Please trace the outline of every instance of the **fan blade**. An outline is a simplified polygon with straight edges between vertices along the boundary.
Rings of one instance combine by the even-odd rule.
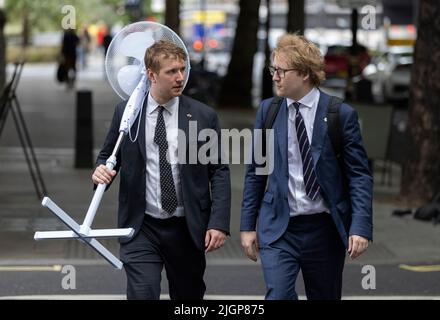
[[[189,55],[184,43],[175,32],[166,26],[155,22],[147,21],[140,21],[128,25],[121,29],[113,39],[106,54],[105,67],[107,77],[112,88],[122,99],[127,100],[135,89],[136,85],[141,78],[139,74],[132,67],[122,68],[125,66],[136,65],[142,68],[144,65],[144,58],[146,49],[158,41],[169,41],[179,46],[185,51],[186,57],[186,69],[184,87],[187,84],[190,72],[190,62]],[[150,84],[147,78],[147,91],[149,88]]]
[[[140,65],[129,65],[122,67],[119,71],[117,75],[118,83],[121,88],[126,94],[130,96],[138,84],[141,78],[142,74],[141,75],[142,66]]]
[[[124,55],[129,57],[133,57],[139,60],[139,61],[143,61],[146,49],[154,44],[153,34],[151,30],[147,30],[143,32],[135,32],[128,35],[124,38],[121,44],[121,51]]]

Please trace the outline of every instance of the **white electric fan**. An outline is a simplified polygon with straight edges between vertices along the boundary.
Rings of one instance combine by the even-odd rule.
[[[115,36],[110,45],[105,60],[105,68],[108,79],[112,87],[121,98],[128,101],[124,111],[119,130],[119,135],[111,156],[106,161],[107,168],[112,170],[116,164],[116,156],[119,151],[122,141],[129,131],[138,115],[149,87],[144,64],[144,57],[146,49],[158,41],[163,40],[171,42],[181,47],[187,55],[184,87],[188,80],[190,68],[189,56],[183,41],[169,28],[159,23],[143,21],[134,23],[125,27]],[[122,269],[123,263],[95,239],[113,237],[131,237],[134,233],[134,228],[114,229],[102,229],[92,230],[91,226],[107,184],[99,184],[95,192],[82,225],[77,223],[48,197],[43,198],[42,205],[52,211],[72,231],[53,231],[35,232],[34,240],[53,239],[77,239],[89,245],[113,266],[118,269]]]

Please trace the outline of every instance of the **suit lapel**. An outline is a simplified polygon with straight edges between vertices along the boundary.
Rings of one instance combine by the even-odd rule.
[[[312,153],[312,157],[314,161],[314,165],[316,166],[320,156],[325,138],[327,130],[327,108],[329,97],[328,95],[324,93],[320,90],[320,98],[318,104],[313,127],[313,135],[311,149]]]
[[[185,145],[186,151],[179,150],[179,154],[181,152],[185,152],[184,156],[186,161],[188,161],[188,155],[191,150],[189,150],[189,121],[193,120],[191,114],[191,109],[189,104],[185,97],[182,94],[179,98],[178,122],[178,129],[184,132],[185,136]],[[183,165],[179,158],[179,169],[181,176],[181,182],[182,180],[182,174],[184,171]],[[181,142],[179,138],[178,147],[179,149]]]
[[[287,163],[287,125],[288,117],[287,100],[284,98],[280,106],[280,109],[278,113],[273,126],[275,133],[277,137],[279,149],[281,155],[282,163],[282,168],[284,168]]]
[[[188,142],[189,121],[192,119],[187,115],[190,115],[190,107],[188,103],[183,95],[182,94],[179,98],[178,122],[178,129],[182,130],[185,134],[187,138],[187,144]]]

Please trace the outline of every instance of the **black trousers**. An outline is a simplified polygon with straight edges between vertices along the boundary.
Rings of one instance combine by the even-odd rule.
[[[139,299],[156,300],[160,298],[161,273],[164,266],[169,285],[170,299],[203,299],[206,288],[203,278],[206,266],[205,254],[196,247],[191,237],[184,217],[174,217],[162,220],[145,215],[142,228],[135,238],[127,244],[121,244],[120,256],[123,262],[127,278],[127,299]]]

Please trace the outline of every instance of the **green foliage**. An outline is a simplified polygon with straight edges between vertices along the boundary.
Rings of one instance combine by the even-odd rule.
[[[6,10],[8,18],[8,23],[13,24],[22,24],[25,16],[27,15],[29,22],[33,29],[46,30],[52,24],[51,21],[55,19],[56,9],[55,11],[54,1],[46,0],[32,1],[34,0],[6,0]]]
[[[33,46],[27,47],[24,51],[21,46],[15,46],[10,45],[7,47],[6,58],[7,63],[13,63],[17,61],[23,60],[28,63],[43,62],[54,62],[58,60],[60,49],[58,46],[48,47],[31,47]]]
[[[118,21],[127,22],[127,17],[123,15],[121,16],[117,14],[118,8],[123,4],[122,0],[30,0],[6,0],[6,10],[8,17],[8,23],[13,24],[22,24],[26,13],[28,14],[29,25],[31,26],[31,32],[40,31],[57,30],[61,30],[61,22],[65,15],[62,11],[63,6],[68,5],[75,7],[76,24],[78,29],[85,23],[89,24],[98,22],[102,22],[111,25]]]

